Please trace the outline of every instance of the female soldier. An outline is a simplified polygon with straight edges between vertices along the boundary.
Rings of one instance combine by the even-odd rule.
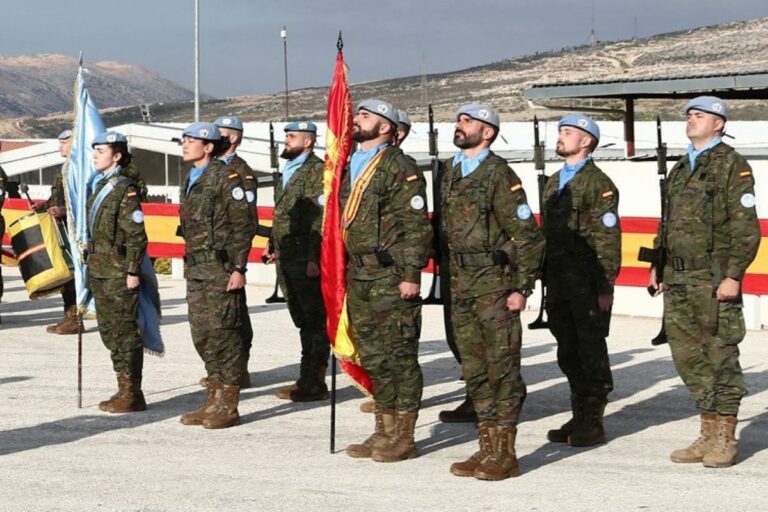
[[[124,170],[130,163],[131,159],[125,136],[116,132],[104,132],[92,141],[94,168],[102,174],[97,177],[87,204],[89,232],[91,239],[88,249],[89,282],[95,301],[99,330],[104,344],[110,351],[114,369],[117,374],[118,392],[109,399],[98,404],[101,410],[114,413],[142,411],[147,408],[141,388],[143,360],[143,345],[137,322],[139,294],[139,268],[146,251],[147,243],[143,214],[140,205],[139,187],[136,182],[124,175]]]
[[[228,143],[213,123],[194,123],[183,131],[183,160],[193,165],[181,191],[181,235],[185,240],[185,268],[189,321],[194,344],[205,365],[208,378],[208,400],[202,407],[181,417],[181,423],[188,425],[200,425],[212,429],[231,427],[240,423],[238,408],[240,381],[245,356],[240,331],[245,314],[245,276],[247,261],[255,226],[240,176],[237,172],[229,171],[216,157],[226,151]]]

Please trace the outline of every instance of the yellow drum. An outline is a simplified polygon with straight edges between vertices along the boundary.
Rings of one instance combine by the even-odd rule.
[[[8,232],[30,299],[37,299],[59,292],[64,284],[73,279],[73,274],[70,260],[63,249],[64,244],[61,233],[54,219],[48,213],[31,213],[20,218],[9,225]]]

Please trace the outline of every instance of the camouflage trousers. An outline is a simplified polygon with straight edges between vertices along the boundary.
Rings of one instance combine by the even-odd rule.
[[[245,289],[227,293],[228,274],[223,273],[213,280],[187,279],[187,298],[190,327],[195,348],[203,361],[209,378],[215,378],[228,385],[237,384],[242,372],[242,363],[245,356],[243,338],[243,329],[245,306]]]
[[[400,278],[393,274],[380,279],[367,281],[351,279],[347,280],[347,309],[363,367],[371,377],[375,401],[378,407],[403,411],[414,411],[419,410],[423,387],[423,377],[418,361],[418,345],[421,328],[421,297],[407,301],[400,297],[399,286]]]
[[[110,352],[114,371],[138,376],[142,376],[143,358],[143,343],[139,333],[137,321],[138,307],[138,289],[130,290],[126,287],[126,277],[116,278],[98,278],[90,277],[89,282],[95,302],[96,312],[99,330],[103,343]]]
[[[742,398],[747,393],[739,360],[739,345],[746,333],[741,304],[733,302],[722,302],[717,304],[716,334],[712,334],[715,320],[711,318],[712,286],[686,285],[669,285],[664,294],[664,324],[674,363],[679,375],[693,396],[700,412],[736,415]]]
[[[311,278],[306,275],[306,261],[278,261],[277,274],[280,286],[287,301],[288,309],[294,324],[299,329],[301,344],[301,352],[302,360],[309,359],[327,364],[330,353],[330,344],[326,329],[326,315],[321,290],[319,277]]]
[[[566,376],[572,393],[586,397],[590,396],[604,398],[614,389],[605,334],[610,316],[610,312],[600,312],[596,295],[586,294],[568,298],[548,297],[546,307],[550,331],[557,339],[557,359],[559,367]]]
[[[526,393],[526,387],[520,373],[521,357],[522,331],[519,314],[506,309],[507,290],[478,296],[460,297],[455,292],[452,296],[452,321],[457,343],[461,354],[462,368],[468,394],[472,398],[479,421],[494,421],[500,424],[512,426],[517,424]]]

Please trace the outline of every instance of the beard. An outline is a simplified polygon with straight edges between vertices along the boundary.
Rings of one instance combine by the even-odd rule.
[[[302,154],[303,150],[302,148],[293,148],[285,147],[280,155],[282,159],[290,160],[294,159]]]
[[[364,130],[358,125],[353,125],[353,129],[352,140],[358,143],[362,143],[367,141],[376,139],[378,136],[379,128],[378,124],[370,130]]]
[[[482,141],[482,137],[480,133],[475,134],[472,136],[467,135],[463,130],[457,129],[454,134],[454,138],[453,141],[454,145],[461,149],[469,149],[478,146]]]
[[[556,145],[555,153],[559,156],[565,158],[577,153],[577,151],[567,151],[564,144],[560,142],[559,141]]]

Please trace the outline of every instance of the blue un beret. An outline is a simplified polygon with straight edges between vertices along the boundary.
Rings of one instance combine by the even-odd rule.
[[[189,137],[206,141],[217,141],[221,139],[221,135],[219,129],[215,124],[206,122],[200,122],[196,123],[193,123],[183,130],[183,136]]]
[[[243,132],[243,123],[239,118],[230,116],[224,116],[220,117],[214,121],[215,126],[219,128],[226,128],[240,131]]]
[[[460,115],[466,115],[474,119],[493,126],[498,129],[500,126],[500,122],[498,114],[496,110],[488,105],[480,104],[468,104],[460,107],[455,115],[454,122],[458,122]]]
[[[398,109],[398,123],[401,124],[408,126],[410,129],[411,125],[412,127],[410,119],[407,113],[403,110]]]
[[[92,142],[92,147],[98,145],[110,144],[121,143],[127,143],[127,138],[121,133],[112,131],[108,131],[100,134],[95,137]]]
[[[727,120],[729,112],[729,109],[726,103],[720,98],[713,96],[699,96],[689,101],[685,107],[684,111],[684,115],[688,114],[689,110],[693,109],[717,115]]]
[[[600,139],[600,130],[597,124],[588,116],[578,113],[565,115],[558,123],[558,129],[564,126],[570,126],[581,130],[589,134],[594,138],[597,143]]]
[[[306,132],[317,133],[317,126],[313,122],[309,121],[299,121],[295,122],[292,122],[284,126],[284,132]]]
[[[61,141],[66,140],[72,137],[72,133],[73,134],[71,130],[68,129],[63,131],[58,135],[57,139]]]
[[[396,126],[399,121],[398,111],[392,104],[382,100],[376,99],[368,99],[359,103],[356,111],[365,110],[385,118]]]

